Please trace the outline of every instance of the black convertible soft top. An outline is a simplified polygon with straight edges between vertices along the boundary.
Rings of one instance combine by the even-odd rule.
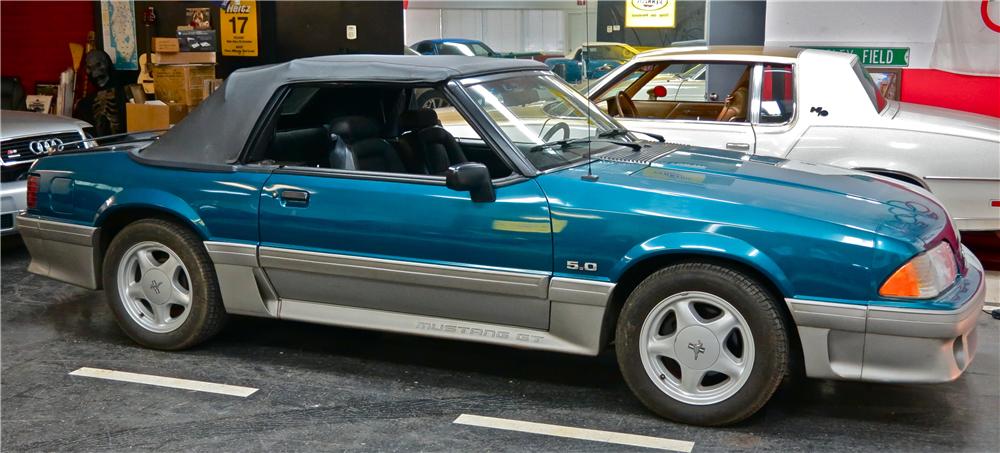
[[[204,101],[182,121],[141,152],[141,158],[168,162],[198,164],[230,164],[237,160],[255,124],[275,91],[284,85],[305,82],[370,82],[436,84],[455,78],[512,71],[546,70],[547,66],[537,61],[459,56],[346,55],[338,55],[298,59],[285,63],[237,70],[231,74],[222,87]]]

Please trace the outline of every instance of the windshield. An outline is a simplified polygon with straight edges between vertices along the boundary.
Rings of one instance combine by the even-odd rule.
[[[605,140],[606,137],[616,137],[615,140],[632,141],[633,137],[624,132],[617,132],[623,128],[580,95],[551,75],[523,75],[471,84],[466,86],[471,98],[498,127],[524,154],[535,167],[542,171],[586,159],[588,152],[588,139],[600,140],[590,144],[594,153],[618,146]]]
[[[483,56],[490,56],[493,52],[483,44],[472,42],[468,43],[454,42],[445,42],[440,44],[440,54],[445,55]]]

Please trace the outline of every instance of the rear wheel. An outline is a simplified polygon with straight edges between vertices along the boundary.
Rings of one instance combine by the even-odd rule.
[[[184,226],[162,220],[150,219],[136,222],[125,227],[112,241],[108,248],[103,265],[106,297],[119,325],[131,339],[144,346],[157,349],[174,350],[191,347],[211,337],[221,329],[226,319],[213,267],[200,239]]]
[[[788,365],[788,337],[774,298],[758,283],[744,274],[718,265],[703,263],[684,263],[665,268],[647,278],[630,295],[619,318],[616,337],[616,351],[620,367],[627,384],[645,405],[661,416],[679,422],[701,425],[720,425],[738,422],[753,414],[767,402],[785,376]]]

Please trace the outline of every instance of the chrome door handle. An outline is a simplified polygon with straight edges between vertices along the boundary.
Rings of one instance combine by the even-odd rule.
[[[303,204],[307,204],[309,199],[309,193],[305,191],[297,190],[291,190],[287,189],[280,192],[279,197],[286,203],[293,203],[301,205]]]
[[[731,150],[744,151],[749,151],[750,147],[751,146],[747,143],[727,143],[726,145],[727,149]]]

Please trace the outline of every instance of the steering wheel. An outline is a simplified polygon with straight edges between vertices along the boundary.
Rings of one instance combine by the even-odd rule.
[[[559,122],[555,124],[544,134],[543,139],[544,142],[549,142],[552,137],[560,128],[563,132],[563,140],[568,139],[570,135],[570,129],[568,125],[564,122]]]
[[[638,117],[638,112],[636,106],[623,90],[616,95],[616,103],[621,117],[628,118],[633,118]]]

